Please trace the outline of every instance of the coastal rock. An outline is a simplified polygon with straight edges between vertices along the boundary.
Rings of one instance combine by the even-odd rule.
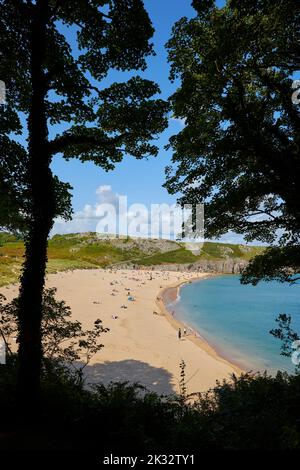
[[[130,263],[126,266],[129,268],[135,267],[139,269],[142,269],[162,271],[169,270],[167,271],[187,272],[185,271],[198,272],[208,272],[222,274],[241,274],[243,270],[248,266],[248,262],[242,259],[238,258],[234,259],[227,259],[213,260],[201,260],[194,263],[184,264],[169,264],[150,266],[140,266],[142,265],[132,266]]]

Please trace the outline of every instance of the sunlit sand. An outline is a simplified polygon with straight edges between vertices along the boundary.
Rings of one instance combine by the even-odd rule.
[[[164,307],[163,298],[165,289],[170,286],[176,286],[192,279],[206,277],[204,273],[134,270],[81,270],[48,275],[47,287],[57,287],[57,299],[63,299],[71,308],[74,319],[80,320],[85,327],[90,327],[97,318],[101,319],[104,326],[111,330],[100,338],[105,347],[94,358],[85,370],[87,381],[91,383],[117,381],[139,382],[150,390],[165,394],[179,391],[180,363],[183,359],[186,364],[186,382],[189,393],[204,391],[215,385],[216,380],[227,378],[233,373],[239,372],[238,368],[219,357],[209,345],[187,329],[188,334],[179,340],[177,329],[181,326]],[[0,289],[9,299],[17,293],[17,286]]]

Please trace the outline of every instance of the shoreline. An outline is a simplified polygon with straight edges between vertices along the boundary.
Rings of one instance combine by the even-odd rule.
[[[181,285],[206,277],[206,273],[144,270],[112,269],[96,269],[92,270],[75,270],[48,275],[46,285],[57,289],[57,300],[63,299],[71,309],[72,318],[81,322],[84,328],[90,328],[96,319],[100,318],[109,331],[101,337],[101,343],[105,346],[92,359],[90,363],[85,369],[85,376],[87,384],[100,383],[107,385],[111,382],[121,382],[140,383],[149,390],[164,395],[168,395],[180,392],[180,364],[183,359],[187,366],[187,381],[189,394],[204,392],[214,387],[217,381],[230,379],[231,375],[242,371],[233,364],[224,360],[206,343],[190,336],[183,337],[179,342],[176,329],[177,325],[163,304],[158,304],[158,297],[166,290],[175,287],[175,295]],[[18,285],[11,286],[0,289],[8,301],[15,297],[18,291]]]
[[[194,282],[215,277],[219,274],[208,274],[202,277],[195,277],[189,280],[174,284],[161,289],[156,299],[156,302],[162,313],[166,319],[172,326],[175,330],[187,328],[192,332],[184,337],[191,341],[203,350],[213,358],[233,368],[236,373],[240,374],[245,372],[245,370],[241,365],[231,361],[225,357],[209,342],[197,331],[187,323],[187,324],[172,315],[166,304],[166,295],[171,293],[170,298],[168,301],[173,302],[177,300],[179,295],[180,289],[185,285]]]

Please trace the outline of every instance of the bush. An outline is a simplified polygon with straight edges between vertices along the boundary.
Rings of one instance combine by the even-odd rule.
[[[126,451],[128,456],[130,453],[192,452],[216,449],[300,449],[300,422],[299,415],[300,375],[291,376],[285,373],[278,373],[275,378],[265,374],[252,376],[247,374],[217,384],[215,388],[204,394],[200,394],[193,402],[189,401],[181,396],[163,397],[148,392],[139,384],[116,383],[106,387],[100,384],[88,390],[76,380],[73,373],[66,368],[45,367],[42,380],[43,402],[43,409],[41,421],[31,426],[19,423],[15,397],[15,382],[16,358],[10,357],[7,365],[1,366],[0,381],[0,412],[1,416],[0,431],[3,435],[12,429],[17,432],[9,443],[14,449],[17,445],[15,436],[32,436],[31,444],[42,448],[63,449],[105,452],[116,452]],[[9,444],[4,440],[2,447]]]
[[[149,392],[139,384],[113,383],[108,386],[100,384],[88,389],[84,386],[83,369],[94,353],[103,348],[99,341],[100,335],[107,330],[102,327],[100,320],[96,321],[93,329],[85,331],[79,322],[70,319],[71,311],[64,303],[55,300],[55,289],[44,291],[43,312],[43,340],[44,356],[42,374],[42,406],[40,419],[34,422],[23,422],[17,404],[16,388],[18,359],[11,347],[12,339],[17,333],[16,320],[18,301],[7,303],[4,298],[0,298],[0,333],[5,340],[8,353],[7,363],[0,366],[0,449],[38,449],[96,451],[100,453],[123,453],[130,455],[153,453],[193,453],[206,450],[251,449],[289,450],[300,449],[300,374],[279,373],[274,377],[264,374],[233,376],[230,381],[217,382],[215,388],[205,393],[188,396],[185,380],[185,362],[181,362],[180,396],[160,396]]]
[[[102,322],[99,318],[94,322],[93,329],[89,330],[83,330],[81,322],[71,319],[71,311],[70,307],[66,305],[64,301],[58,301],[55,296],[56,292],[56,288],[44,289],[43,295],[42,316],[42,337],[43,357],[44,359],[43,366],[53,369],[54,365],[61,370],[63,366],[73,370],[77,379],[81,382],[84,368],[89,364],[92,357],[104,347],[100,342],[100,336],[110,330],[102,326]],[[0,339],[4,340],[7,356],[13,356],[12,345],[13,341],[18,335],[18,298],[8,303],[2,294],[0,294]]]

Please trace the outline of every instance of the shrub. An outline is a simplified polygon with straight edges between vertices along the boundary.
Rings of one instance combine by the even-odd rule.
[[[49,368],[51,363],[51,369],[55,366],[60,368],[65,367],[72,369],[78,380],[82,380],[83,371],[95,354],[102,349],[103,345],[100,342],[100,336],[108,331],[108,328],[104,328],[100,319],[95,320],[92,330],[83,330],[81,322],[71,319],[71,311],[70,307],[66,305],[64,301],[58,301],[55,296],[56,292],[56,288],[44,289],[43,295],[42,344],[43,348],[44,366]],[[17,320],[18,310],[18,298],[8,303],[3,295],[0,294],[0,337],[4,340],[8,356],[13,356],[12,345],[13,341],[18,335],[18,324]]]

